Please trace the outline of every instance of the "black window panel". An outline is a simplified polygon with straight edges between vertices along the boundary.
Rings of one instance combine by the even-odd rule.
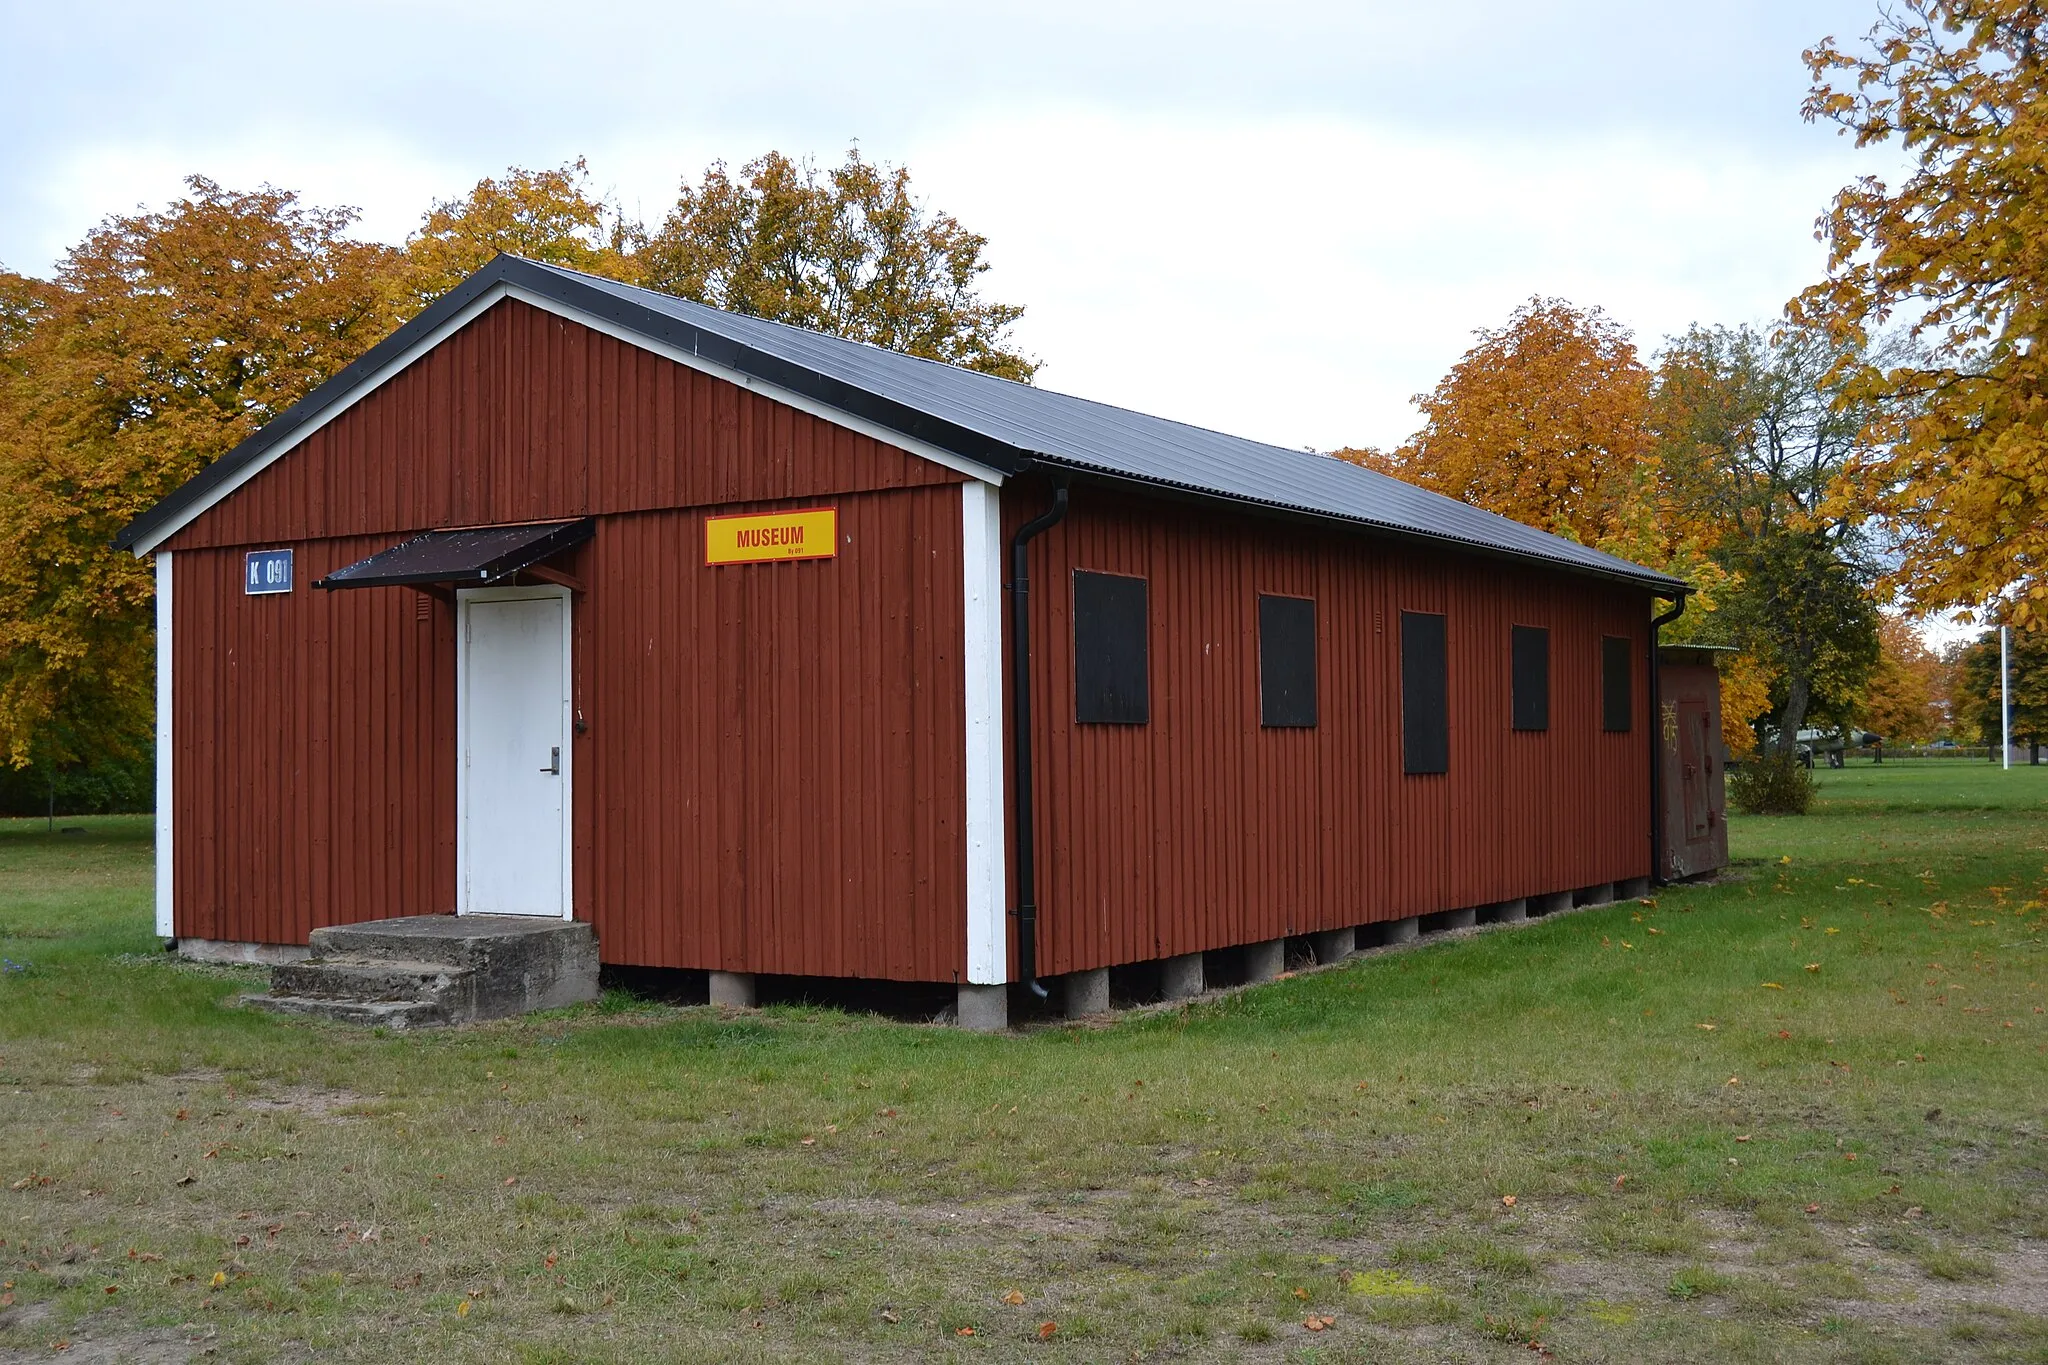
[[[1627,637],[1602,637],[1602,658],[1603,723],[1605,731],[1626,732],[1632,728],[1632,641]]]
[[[1268,727],[1314,727],[1318,722],[1317,689],[1316,610],[1315,599],[1263,594],[1258,598],[1259,616],[1261,724]]]
[[[1442,614],[1402,612],[1401,623],[1402,712],[1404,771],[1409,774],[1432,774],[1448,772],[1448,732],[1446,618]]]
[[[1081,723],[1146,724],[1149,716],[1147,580],[1139,577],[1076,570],[1073,579],[1076,718]]]
[[[1512,720],[1513,729],[1520,731],[1544,731],[1548,730],[1550,709],[1549,686],[1549,632],[1548,628],[1516,625],[1511,628]]]

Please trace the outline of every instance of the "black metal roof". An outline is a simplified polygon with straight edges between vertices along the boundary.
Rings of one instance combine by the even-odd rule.
[[[1237,437],[774,322],[732,314],[671,296],[502,254],[370,352],[126,527],[115,542],[124,549],[151,541],[206,506],[248,466],[274,450],[483,293],[503,284],[656,343],[700,357],[1008,475],[1039,465],[1238,504],[1262,507],[1636,583],[1666,594],[1687,590],[1684,581],[1340,460]]]
[[[588,518],[572,521],[494,526],[423,533],[319,579],[315,586],[329,590],[415,584],[458,584],[474,587],[495,583],[592,537],[595,521]]]

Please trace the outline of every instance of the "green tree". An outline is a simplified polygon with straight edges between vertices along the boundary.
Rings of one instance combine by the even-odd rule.
[[[69,252],[52,280],[0,279],[0,679],[0,760],[17,767],[137,753],[151,725],[151,569],[107,545],[124,524],[278,414],[390,330],[401,311],[394,251],[346,238],[352,211],[309,207],[287,190],[236,192],[194,176],[185,197],[159,213],[109,218]]]
[[[1866,413],[1836,385],[1842,349],[1817,329],[1788,327],[1770,335],[1749,327],[1695,328],[1667,344],[1657,376],[1658,469],[1664,497],[1693,523],[1715,528],[1710,556],[1728,578],[1718,594],[1720,624],[1773,678],[1771,711],[1779,755],[1789,754],[1810,714],[1845,722],[1879,656],[1878,617],[1870,586],[1874,570],[1857,516],[1841,509],[1835,496],[1844,471],[1861,452]]]
[[[772,151],[744,165],[735,179],[721,161],[707,170],[698,185],[683,184],[677,203],[641,254],[644,285],[740,314],[772,319],[1020,381],[1030,380],[1037,363],[1009,346],[1008,333],[1024,309],[986,300],[978,293],[987,241],[947,214],[930,210],[912,195],[908,169],[864,161],[856,150],[828,173]]]
[[[2048,740],[2048,629],[2012,629],[2009,640],[2012,731],[2014,742],[2027,745],[2030,763],[2039,764],[2042,743]],[[1956,703],[1960,719],[1974,728],[1994,753],[2002,738],[2000,676],[2000,640],[1996,629],[1984,633],[1962,650],[1959,660]]]

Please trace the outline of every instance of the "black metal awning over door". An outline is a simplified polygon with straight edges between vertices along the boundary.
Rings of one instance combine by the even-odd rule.
[[[442,585],[476,587],[501,582],[550,557],[590,539],[595,529],[593,519],[426,532],[321,578],[315,585],[328,590],[397,585]]]

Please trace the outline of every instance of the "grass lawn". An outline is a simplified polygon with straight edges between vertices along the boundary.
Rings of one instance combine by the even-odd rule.
[[[1809,818],[1737,822],[1733,879],[1505,930],[1441,939],[1187,1007],[996,1039],[799,1007],[736,1015],[611,995],[594,1007],[438,1034],[378,1036],[234,1009],[262,973],[169,961],[150,933],[148,822],[111,816],[52,837],[35,821],[0,829],[0,1359],[65,1359],[640,1360],[1530,1360],[1791,1361],[2048,1360],[2048,960],[2048,771],[1934,760],[1820,773],[1824,799]]]

